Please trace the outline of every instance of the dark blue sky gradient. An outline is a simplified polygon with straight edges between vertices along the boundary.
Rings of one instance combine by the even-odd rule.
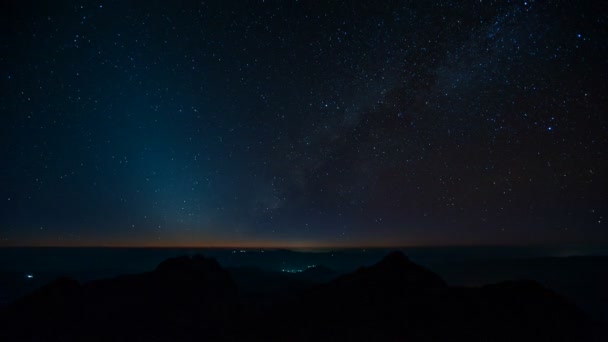
[[[2,41],[0,57],[0,245],[283,246],[319,246],[497,244],[608,244],[607,155],[608,151],[607,14],[600,2],[488,1],[370,1],[324,4],[319,1],[4,1],[2,5]]]

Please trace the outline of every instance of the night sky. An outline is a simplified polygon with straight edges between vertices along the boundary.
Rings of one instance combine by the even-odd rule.
[[[349,1],[344,3],[317,1],[5,1],[1,3],[0,103],[0,245],[113,246],[390,246],[512,244],[608,244],[608,7],[600,1]]]

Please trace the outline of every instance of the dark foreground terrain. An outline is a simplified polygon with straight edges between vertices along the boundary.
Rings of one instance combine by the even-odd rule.
[[[202,341],[206,340],[361,341],[606,341],[602,323],[593,320],[564,298],[532,281],[512,281],[477,287],[455,287],[447,285],[438,275],[412,262],[400,252],[389,254],[376,264],[336,277],[332,270],[322,267],[314,267],[296,275],[288,275],[249,268],[223,269],[216,260],[198,255],[167,259],[151,272],[89,282],[82,284],[70,278],[60,278],[4,308],[0,318],[0,340],[5,341]]]

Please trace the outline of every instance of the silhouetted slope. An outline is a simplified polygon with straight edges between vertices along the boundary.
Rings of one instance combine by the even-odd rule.
[[[392,340],[435,341],[439,340],[464,341],[509,341],[518,340],[551,341],[577,341],[587,333],[587,319],[579,310],[557,295],[533,282],[511,282],[479,288],[450,288],[435,274],[411,262],[402,253],[392,253],[376,264],[340,277],[334,281],[314,288],[297,301],[285,304],[271,320],[284,338],[297,336],[299,340],[337,340],[341,341]]]
[[[383,292],[422,290],[441,288],[446,286],[445,282],[437,275],[428,270],[423,267],[413,263],[401,252],[392,252],[375,265],[360,268],[354,272],[340,277],[334,281],[335,285],[341,287],[350,287],[360,290],[374,291],[379,290]],[[343,288],[340,290],[347,290]]]
[[[594,327],[578,309],[558,295],[531,281],[512,281],[476,288],[450,287],[436,274],[410,261],[402,253],[391,253],[378,263],[319,285],[308,285],[289,276],[247,269],[232,270],[241,286],[247,287],[250,281],[262,292],[252,300],[251,292],[238,291],[231,275],[214,260],[200,256],[175,258],[164,261],[152,272],[96,281],[82,285],[70,279],[59,279],[11,305],[2,315],[0,338],[4,340],[59,340],[63,341],[128,340],[152,340],[173,341],[194,340],[361,341],[394,340],[423,341],[580,341],[591,340]],[[276,286],[275,281],[285,285],[263,292],[263,286]]]
[[[577,256],[575,257],[560,257],[497,259],[471,260],[456,262],[437,263],[433,266],[450,283],[455,282],[472,286],[502,281],[508,279],[533,279],[550,288],[556,292],[564,295],[594,317],[608,321],[608,291],[604,290],[608,287],[608,256]]]
[[[82,285],[69,280],[59,280],[8,307],[12,338],[22,339],[38,338],[45,340],[58,337],[63,340],[79,340],[83,337],[95,337],[109,340],[139,338],[157,339],[186,338],[201,335],[219,338],[235,312],[236,298],[236,287],[229,274],[221,268],[215,260],[196,256],[174,258],[163,262],[152,272],[96,281]]]
[[[245,294],[267,296],[272,296],[285,294],[299,291],[310,287],[312,283],[309,281],[295,276],[296,274],[264,270],[256,268],[246,267],[240,268],[230,268],[228,270],[238,286],[241,293]]]

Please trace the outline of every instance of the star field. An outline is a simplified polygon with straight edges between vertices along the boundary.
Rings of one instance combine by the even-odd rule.
[[[0,245],[277,246],[330,246],[496,244],[584,244],[608,242],[608,176],[607,7],[593,1],[554,3],[535,1],[401,1],[330,3],[311,1],[149,1],[145,2],[103,1],[13,2],[2,3],[2,41],[0,59]]]

